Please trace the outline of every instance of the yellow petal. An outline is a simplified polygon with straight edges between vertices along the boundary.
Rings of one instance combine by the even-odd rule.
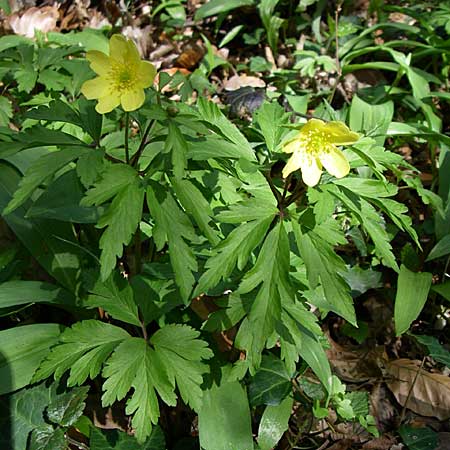
[[[96,111],[101,114],[105,114],[111,111],[118,106],[119,106],[120,102],[120,97],[116,95],[107,95],[107,96],[100,98],[99,97],[98,103],[96,106]]]
[[[316,157],[309,157],[302,160],[301,166],[301,170],[303,182],[307,185],[312,187],[318,184],[321,176],[322,170],[320,162]]]
[[[326,152],[324,152],[319,155],[320,161],[329,173],[337,178],[341,178],[346,176],[350,170],[350,166],[344,154],[340,150],[333,146]]]
[[[145,94],[143,89],[136,89],[138,90],[128,91],[123,94],[120,99],[122,106],[125,111],[133,111],[141,107],[145,100]]]
[[[81,93],[88,99],[95,99],[106,96],[109,90],[109,82],[105,79],[101,77],[97,77],[95,78],[84,82],[81,88]]]
[[[297,170],[300,168],[304,155],[302,152],[294,152],[287,162],[282,172],[283,178],[287,178],[288,175]]]
[[[86,60],[90,61],[90,65],[91,69],[99,75],[104,76],[110,71],[111,67],[110,61],[108,56],[102,52],[94,50],[86,52]]]
[[[349,145],[356,142],[359,138],[359,134],[351,131],[343,122],[336,121],[332,121],[325,125],[324,130],[327,135],[327,139],[331,144],[344,145]]]
[[[117,62],[121,63],[125,63],[128,53],[129,48],[128,46],[127,39],[123,36],[119,34],[116,34],[111,37],[109,45],[110,45],[110,57]]]
[[[297,139],[299,138],[295,138],[293,139],[292,139],[283,144],[282,149],[283,152],[288,153],[293,153],[296,151],[300,150],[301,144],[301,140]]]
[[[152,85],[153,82],[156,75],[156,69],[154,65],[147,61],[140,61],[138,72],[138,77],[140,81],[140,85],[142,88],[146,88]]]
[[[304,134],[309,132],[312,131],[318,131],[322,130],[325,126],[325,122],[319,119],[314,118],[309,120],[308,121],[302,128],[301,127],[300,134]]]
[[[127,42],[127,46],[128,50],[127,55],[127,60],[130,64],[134,64],[138,65],[141,61],[139,52],[134,42],[130,39],[128,39]]]

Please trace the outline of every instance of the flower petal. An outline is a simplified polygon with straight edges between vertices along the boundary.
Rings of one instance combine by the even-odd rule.
[[[328,151],[324,152],[319,155],[320,161],[329,173],[337,178],[343,178],[348,174],[350,170],[350,166],[345,156],[342,151],[333,146],[329,146],[331,147]]]
[[[326,126],[325,122],[319,119],[311,118],[313,119],[308,120],[306,124],[300,129],[300,134],[304,134],[313,131],[315,132],[320,131]]]
[[[97,77],[95,78],[84,82],[81,88],[81,93],[88,99],[95,99],[106,96],[108,92],[110,87],[109,82],[105,79],[101,77]]]
[[[322,168],[319,160],[315,157],[307,157],[302,160],[301,168],[302,178],[304,183],[309,186],[312,187],[318,184],[322,173]]]
[[[139,65],[141,61],[139,52],[134,42],[130,39],[128,39],[127,42],[127,50],[128,48],[127,57],[127,61],[131,64]]]
[[[145,100],[145,94],[143,89],[135,89],[137,90],[128,91],[123,94],[120,99],[122,106],[125,111],[133,111],[141,107]]]
[[[119,34],[114,34],[110,40],[110,57],[117,62],[121,63],[125,63],[128,53],[128,48],[129,50],[127,39],[123,36]]]
[[[138,77],[140,81],[140,85],[143,89],[144,88],[150,87],[153,83],[154,79],[156,75],[156,70],[155,66],[151,63],[147,61],[140,61],[138,72]]]
[[[358,133],[353,132],[342,122],[337,121],[333,121],[327,123],[324,128],[327,135],[327,139],[331,144],[344,145],[349,145],[357,141],[360,137]]]
[[[283,178],[287,178],[288,175],[297,170],[300,169],[301,163],[304,158],[304,154],[301,152],[295,151],[289,159],[284,167],[282,172]]]
[[[109,71],[110,71],[111,67],[110,60],[108,56],[102,52],[94,50],[86,52],[86,59],[90,62],[90,66],[93,71],[102,76],[106,76]]]
[[[98,102],[96,106],[96,111],[101,114],[105,114],[111,111],[117,107],[120,103],[120,97],[116,95],[108,95],[106,96],[98,99]]]

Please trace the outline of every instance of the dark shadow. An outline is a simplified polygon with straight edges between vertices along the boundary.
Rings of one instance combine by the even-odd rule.
[[[10,394],[3,395],[0,395],[0,449],[13,449],[12,434],[11,411]],[[0,351],[0,392],[9,392],[12,388],[12,376],[7,364],[4,364],[5,358]]]

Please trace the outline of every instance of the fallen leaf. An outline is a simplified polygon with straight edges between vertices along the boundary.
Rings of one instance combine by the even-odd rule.
[[[394,443],[396,442],[394,438],[390,436],[381,436],[381,437],[373,439],[367,442],[362,446],[362,450],[389,450]]]
[[[15,34],[33,38],[35,34],[35,30],[38,30],[44,33],[55,30],[57,21],[59,17],[58,9],[54,6],[47,6],[40,8],[32,7],[27,10],[21,15],[15,13],[10,16],[8,20],[11,27]]]
[[[425,416],[431,416],[444,420],[450,417],[450,378],[438,373],[432,373],[420,368],[420,362],[408,359],[400,359],[390,362],[387,366],[387,372],[392,378],[386,383],[396,398],[399,404],[410,409],[416,413]],[[411,393],[408,400],[408,395],[411,390]]]
[[[264,88],[267,84],[260,78],[252,76],[247,76],[245,73],[240,75],[235,75],[223,82],[224,89],[228,91],[234,91],[238,89],[243,87],[247,87]]]

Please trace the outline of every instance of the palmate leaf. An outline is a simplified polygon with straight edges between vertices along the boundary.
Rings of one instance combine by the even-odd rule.
[[[92,379],[96,377],[100,372],[102,364],[108,357],[117,345],[130,336],[126,331],[119,327],[95,320],[86,320],[75,324],[63,332],[60,338],[60,343],[53,348],[47,357],[41,364],[34,376],[32,381],[38,381],[46,378],[53,374],[55,379],[59,379],[66,371],[70,369],[70,375],[67,382],[69,386],[78,385],[82,384],[88,377]]]
[[[169,248],[169,255],[172,267],[175,273],[175,279],[184,302],[188,302],[195,280],[192,272],[197,271],[197,263],[192,249],[186,242],[186,240],[197,242],[198,238],[188,216],[184,213],[170,193],[155,183],[147,188],[147,202],[151,213],[155,221],[155,226],[153,230],[153,235],[157,249],[161,250],[167,241]]]
[[[172,406],[176,404],[175,386],[177,386],[184,401],[196,409],[200,409],[202,392],[200,386],[203,381],[203,375],[207,370],[207,366],[200,360],[212,357],[212,351],[207,348],[206,342],[198,339],[199,333],[188,326],[180,325],[168,325],[155,333],[149,341],[155,348],[150,347],[143,338],[128,338],[119,345],[107,362],[102,373],[106,380],[103,385],[104,393],[102,400],[104,406],[110,405],[115,401],[124,398],[130,389],[134,388],[133,394],[127,403],[126,414],[134,414],[132,424],[136,431],[136,437],[141,443],[151,434],[151,423],[156,424],[159,417],[159,408],[156,393],[160,396],[165,403]]]
[[[103,179],[88,191],[86,197],[79,203],[84,206],[99,205],[113,197],[111,204],[106,212],[102,215],[97,224],[98,229],[106,227],[100,240],[100,247],[102,251],[100,259],[101,267],[101,278],[104,282],[110,275],[116,264],[116,258],[122,256],[123,246],[129,243],[141,220],[144,196],[144,190],[141,186],[137,172],[128,165],[113,165],[103,173]]]

